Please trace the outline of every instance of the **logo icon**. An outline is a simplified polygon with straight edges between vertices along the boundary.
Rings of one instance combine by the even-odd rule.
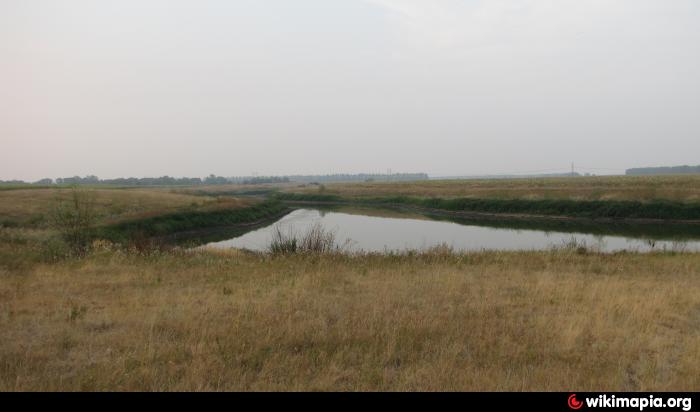
[[[576,398],[576,394],[571,394],[568,399],[568,405],[572,410],[576,410],[580,409],[583,405],[583,402],[577,400]]]

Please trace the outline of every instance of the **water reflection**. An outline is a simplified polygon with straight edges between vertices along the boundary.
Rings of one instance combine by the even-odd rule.
[[[619,234],[583,233],[573,231],[538,230],[519,227],[512,228],[480,226],[464,222],[458,223],[441,220],[432,220],[422,216],[403,215],[394,211],[378,210],[344,210],[298,209],[285,216],[275,223],[226,240],[211,243],[207,245],[222,248],[241,248],[258,251],[266,250],[272,236],[272,230],[277,224],[284,231],[304,232],[317,222],[336,233],[336,238],[341,244],[348,240],[351,251],[422,250],[439,245],[447,245],[458,251],[493,250],[545,250],[557,247],[580,247],[607,252],[626,250],[646,252],[655,250],[700,251],[699,239],[674,239],[671,233],[668,238],[658,238],[659,232],[652,238]]]

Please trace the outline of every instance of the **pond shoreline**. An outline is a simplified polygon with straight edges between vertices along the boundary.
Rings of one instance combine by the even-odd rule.
[[[547,250],[564,247],[584,248],[604,252],[632,251],[649,252],[656,250],[670,250],[674,251],[691,250],[700,251],[700,230],[683,239],[676,233],[666,233],[654,238],[641,233],[636,234],[628,232],[596,233],[573,228],[559,230],[555,229],[522,228],[455,221],[451,219],[423,218],[414,213],[404,216],[386,209],[382,213],[379,208],[310,206],[299,208],[272,224],[242,233],[220,233],[219,238],[206,242],[207,246],[224,249],[231,248],[266,251],[276,233],[283,233],[300,238],[318,227],[324,228],[343,250],[350,252],[376,252],[415,250],[428,250],[433,247],[446,246],[452,250],[462,252],[482,250]]]

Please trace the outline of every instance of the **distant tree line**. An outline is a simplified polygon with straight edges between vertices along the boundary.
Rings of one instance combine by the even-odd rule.
[[[202,184],[203,180],[200,178],[176,178],[168,176],[164,176],[155,178],[133,178],[100,179],[96,176],[90,175],[85,177],[73,176],[75,177],[57,178],[54,182],[59,185],[104,185],[127,186],[158,186],[181,185],[191,185]],[[210,178],[210,177],[204,179],[210,179]]]
[[[3,181],[5,180],[0,180],[0,185],[25,185],[29,183],[19,180],[11,180]]]
[[[230,183],[249,184],[254,184],[277,183],[286,183],[290,182],[289,177],[269,176],[265,177],[259,176],[254,177],[234,177],[230,178]]]
[[[189,177],[176,178],[168,176],[164,176],[155,178],[137,178],[133,177],[129,178],[101,179],[93,175],[82,177],[78,176],[58,178],[56,179],[46,178],[33,182],[27,182],[19,180],[4,181],[0,180],[0,184],[9,185],[35,185],[46,186],[54,184],[68,186],[101,185],[124,186],[186,186],[206,184],[227,184],[232,182],[227,178],[213,175],[203,178],[187,178]]]
[[[290,181],[302,183],[315,183],[350,182],[377,181],[409,181],[428,180],[429,176],[425,173],[396,173],[392,174],[340,174],[318,175],[296,175],[288,176]]]
[[[682,174],[700,174],[700,165],[695,166],[682,165],[684,166],[662,167],[654,167],[638,168],[626,169],[626,175],[659,175]]]
[[[428,175],[424,173],[397,173],[393,174],[340,174],[316,175],[267,176],[222,177],[212,174],[203,178],[197,177],[193,178],[185,177],[178,178],[166,176],[151,178],[137,178],[133,177],[127,178],[101,179],[94,175],[65,177],[55,179],[47,178],[41,179],[35,182],[27,182],[20,180],[0,181],[0,184],[9,185],[38,185],[42,186],[55,185],[73,186],[94,185],[125,186],[182,186],[205,185],[242,184],[289,183],[287,182],[310,183],[351,182],[374,181],[403,181],[428,180]]]

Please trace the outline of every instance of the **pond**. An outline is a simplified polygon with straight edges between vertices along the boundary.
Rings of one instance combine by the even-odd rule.
[[[654,250],[700,251],[700,234],[679,237],[677,231],[665,230],[663,225],[647,225],[648,235],[637,227],[621,227],[617,229],[610,225],[583,227],[570,227],[538,229],[531,225],[500,223],[495,227],[476,222],[459,222],[430,219],[422,215],[408,214],[384,210],[358,209],[346,209],[330,210],[307,208],[295,210],[272,224],[222,241],[208,243],[206,247],[227,248],[237,248],[259,251],[267,250],[276,227],[284,233],[297,233],[302,234],[318,222],[327,230],[334,232],[338,243],[345,245],[348,251],[384,252],[389,251],[422,250],[441,245],[447,245],[458,251],[503,250],[547,250],[568,245],[585,246],[590,249],[603,252],[628,251],[648,252]]]

